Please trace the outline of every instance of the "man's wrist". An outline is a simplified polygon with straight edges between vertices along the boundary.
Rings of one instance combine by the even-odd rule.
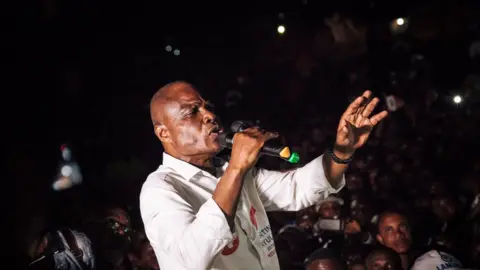
[[[333,154],[337,157],[343,160],[346,160],[351,159],[354,153],[354,151],[353,149],[349,149],[346,147],[335,144],[332,150]]]
[[[226,169],[229,173],[235,176],[242,176],[246,173],[247,169],[239,167],[240,166],[234,166],[233,164],[229,164]]]

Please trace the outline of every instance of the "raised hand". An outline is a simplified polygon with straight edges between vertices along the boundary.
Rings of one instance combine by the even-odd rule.
[[[379,101],[378,97],[371,99],[372,92],[367,90],[363,94],[363,95],[357,98],[351,103],[343,114],[338,125],[335,149],[347,156],[353,154],[355,150],[363,146],[367,140],[374,126],[377,124],[388,115],[387,111],[383,111],[377,114],[370,116],[376,107]]]

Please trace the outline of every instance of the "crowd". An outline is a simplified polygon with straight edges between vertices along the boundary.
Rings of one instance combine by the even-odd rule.
[[[384,43],[384,48],[377,50],[378,43],[368,44],[365,26],[337,14],[326,20],[323,27],[305,41],[308,45],[271,70],[265,60],[237,76],[235,85],[227,92],[219,113],[226,124],[233,120],[249,118],[265,127],[277,130],[284,141],[300,154],[301,163],[294,165],[269,157],[261,158],[257,166],[280,170],[290,170],[312,160],[333,143],[339,114],[352,97],[369,88],[382,99],[383,106],[392,113],[375,130],[366,147],[357,152],[346,174],[346,186],[342,191],[311,207],[295,213],[285,212],[268,213],[281,269],[417,269],[480,268],[480,166],[478,137],[480,118],[480,56],[474,46],[478,40],[478,24],[465,41],[470,50],[458,45],[455,50],[441,50],[452,40],[427,35],[423,32],[413,34],[411,39],[399,38]],[[138,206],[117,204],[80,210],[84,214],[70,219],[67,225],[60,227],[41,216],[29,223],[33,225],[23,237],[28,243],[20,264],[38,269],[51,269],[52,265],[63,265],[65,269],[160,269],[138,216]],[[440,64],[451,53],[467,61],[464,67],[446,69]],[[270,86],[264,92],[254,91],[265,86]],[[449,75],[460,80],[448,80]],[[432,47],[440,48],[432,54]]]

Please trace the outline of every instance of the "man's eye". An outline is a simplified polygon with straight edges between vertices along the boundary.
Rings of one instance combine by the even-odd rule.
[[[197,106],[193,107],[191,111],[190,110],[189,115],[194,115],[198,113],[199,112],[199,108],[200,107]]]

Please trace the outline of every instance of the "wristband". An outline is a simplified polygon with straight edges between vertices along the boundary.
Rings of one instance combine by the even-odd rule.
[[[353,159],[353,154],[347,159],[342,159],[338,157],[334,154],[333,149],[329,148],[326,150],[326,154],[336,163],[341,164],[349,164]]]

